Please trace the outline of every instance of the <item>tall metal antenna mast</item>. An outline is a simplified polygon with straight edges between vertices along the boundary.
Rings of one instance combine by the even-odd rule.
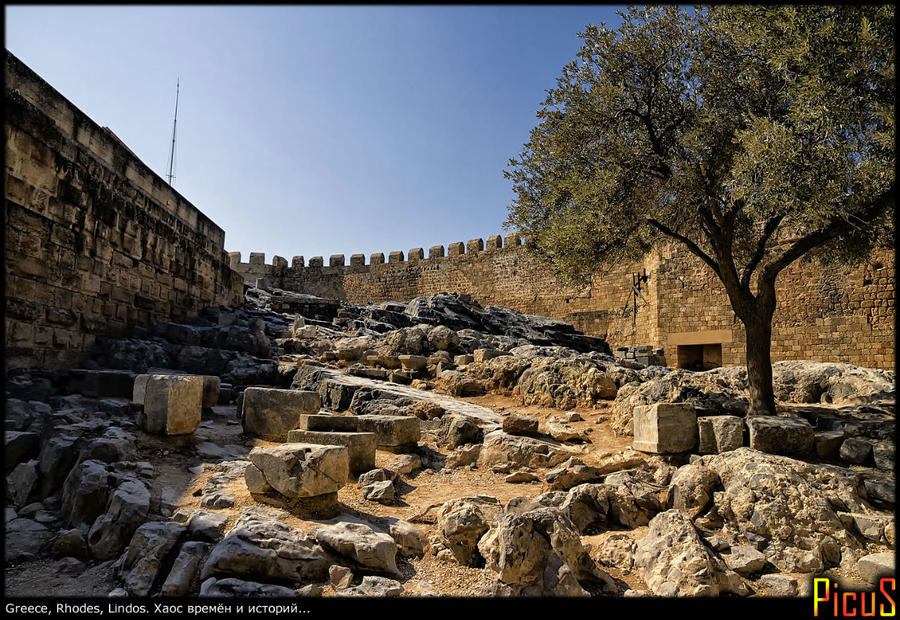
[[[175,170],[175,156],[176,136],[177,116],[178,102],[180,87],[180,78],[179,76],[176,86],[176,95],[175,110],[173,124],[172,140],[171,145],[168,163],[168,171],[167,176],[170,187],[175,176],[174,172]]]

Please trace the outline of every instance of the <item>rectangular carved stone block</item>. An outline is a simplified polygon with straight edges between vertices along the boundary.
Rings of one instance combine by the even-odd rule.
[[[413,416],[361,415],[358,419],[358,427],[361,432],[372,432],[376,434],[376,442],[379,447],[394,451],[402,451],[416,446],[420,436],[420,420]]]
[[[789,456],[808,456],[814,453],[815,445],[815,436],[814,429],[809,422],[801,418],[774,416],[748,416],[745,421],[749,431],[749,444],[751,448],[768,453]]]
[[[657,404],[633,407],[634,450],[660,454],[686,452],[694,449],[697,445],[698,431],[696,414],[692,406],[682,403],[655,403]]]
[[[354,432],[320,431],[298,429],[289,431],[287,438],[288,443],[300,443],[344,446],[348,449],[349,465],[350,471],[354,473],[362,473],[375,468],[376,434],[369,432]]]
[[[193,433],[199,426],[203,401],[203,381],[201,377],[181,375],[150,375],[146,383],[143,398],[144,409],[141,418],[143,429],[150,433],[176,435]]]
[[[318,412],[321,406],[321,401],[318,392],[269,388],[250,387],[244,390],[242,404],[242,423],[245,432],[272,441],[285,441],[288,431],[297,428],[301,415]]]
[[[273,447],[256,447],[250,453],[249,457],[257,472],[244,472],[248,479],[248,487],[259,489],[259,480],[255,480],[251,477],[261,474],[267,484],[280,494],[288,498],[301,498],[336,493],[349,480],[349,450],[343,446],[296,443],[287,443]]]
[[[699,437],[699,453],[704,454],[715,454],[737,449],[743,445],[743,420],[738,416],[703,416],[697,418]]]
[[[318,431],[351,432],[356,432],[358,429],[358,417],[354,415],[338,415],[311,414],[300,416],[297,428],[301,430]]]

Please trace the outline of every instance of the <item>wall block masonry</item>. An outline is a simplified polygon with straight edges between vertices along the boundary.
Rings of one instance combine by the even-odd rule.
[[[639,261],[603,266],[588,287],[576,290],[554,275],[527,250],[518,232],[504,235],[448,244],[429,247],[426,260],[418,249],[410,253],[411,260],[403,260],[403,251],[391,252],[387,264],[383,254],[372,254],[369,265],[354,259],[349,266],[296,263],[282,272],[271,265],[243,263],[233,253],[233,267],[251,284],[264,277],[275,287],[356,303],[403,302],[418,296],[447,292],[467,294],[483,305],[504,305],[529,314],[548,316],[569,322],[584,333],[604,337],[611,347],[646,345],[662,349],[667,366],[676,366],[689,348],[707,351],[713,346],[715,363],[730,366],[745,364],[745,335],[717,278],[701,261],[677,244],[662,245]],[[773,327],[772,360],[801,360],[844,362],[874,368],[894,368],[894,252],[880,251],[861,264],[837,268],[800,260],[778,277],[778,304]],[[634,314],[633,275],[647,273],[648,277],[641,285]]]
[[[101,128],[13,55],[6,51],[5,131],[6,145],[5,208],[6,369],[71,367],[79,364],[98,336],[123,336],[132,328],[195,315],[207,306],[241,304],[244,279],[229,267],[229,257],[224,250],[224,231],[151,171],[108,128]]]

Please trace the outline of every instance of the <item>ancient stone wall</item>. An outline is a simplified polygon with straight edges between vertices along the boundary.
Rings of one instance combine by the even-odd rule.
[[[585,289],[575,290],[554,276],[522,246],[518,234],[512,233],[502,239],[498,236],[461,242],[430,248],[426,256],[420,247],[405,253],[371,254],[367,265],[363,254],[352,255],[348,265],[343,255],[332,255],[327,262],[322,257],[285,259],[278,256],[267,266],[264,253],[253,253],[249,263],[242,263],[240,253],[230,253],[231,264],[251,285],[260,277],[272,285],[289,290],[360,303],[408,300],[417,296],[445,292],[467,293],[483,305],[506,305],[519,311],[566,320],[587,334],[605,337],[611,346],[648,345],[661,348],[668,366],[691,365],[695,354],[714,365],[743,365],[746,346],[743,325],[735,318],[723,288],[713,273],[698,259],[678,245],[666,245],[638,262],[606,266]],[[845,362],[876,368],[894,368],[894,285],[893,252],[881,252],[864,264],[836,269],[809,262],[797,262],[778,277],[778,304],[773,327],[773,361],[796,359]],[[649,277],[640,284],[636,312],[632,285],[635,275],[644,273]]]
[[[193,315],[207,306],[242,302],[242,278],[229,268],[222,230],[148,168],[108,129],[101,128],[14,56],[6,52],[5,136],[6,140],[5,217],[6,355],[7,368],[50,368],[77,365],[98,335],[125,336],[130,328]]]

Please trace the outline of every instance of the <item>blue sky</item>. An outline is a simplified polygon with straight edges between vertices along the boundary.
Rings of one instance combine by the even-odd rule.
[[[6,47],[100,125],[109,127],[152,169],[165,176],[177,77],[180,81],[175,188],[226,231],[226,250],[242,252],[245,261],[252,250],[285,257],[364,253],[402,251],[501,233],[512,191],[502,172],[510,158],[517,155],[537,121],[535,114],[565,63],[573,60],[581,44],[577,36],[588,23],[619,24],[615,6],[321,7],[317,6],[107,7],[6,6]]]

